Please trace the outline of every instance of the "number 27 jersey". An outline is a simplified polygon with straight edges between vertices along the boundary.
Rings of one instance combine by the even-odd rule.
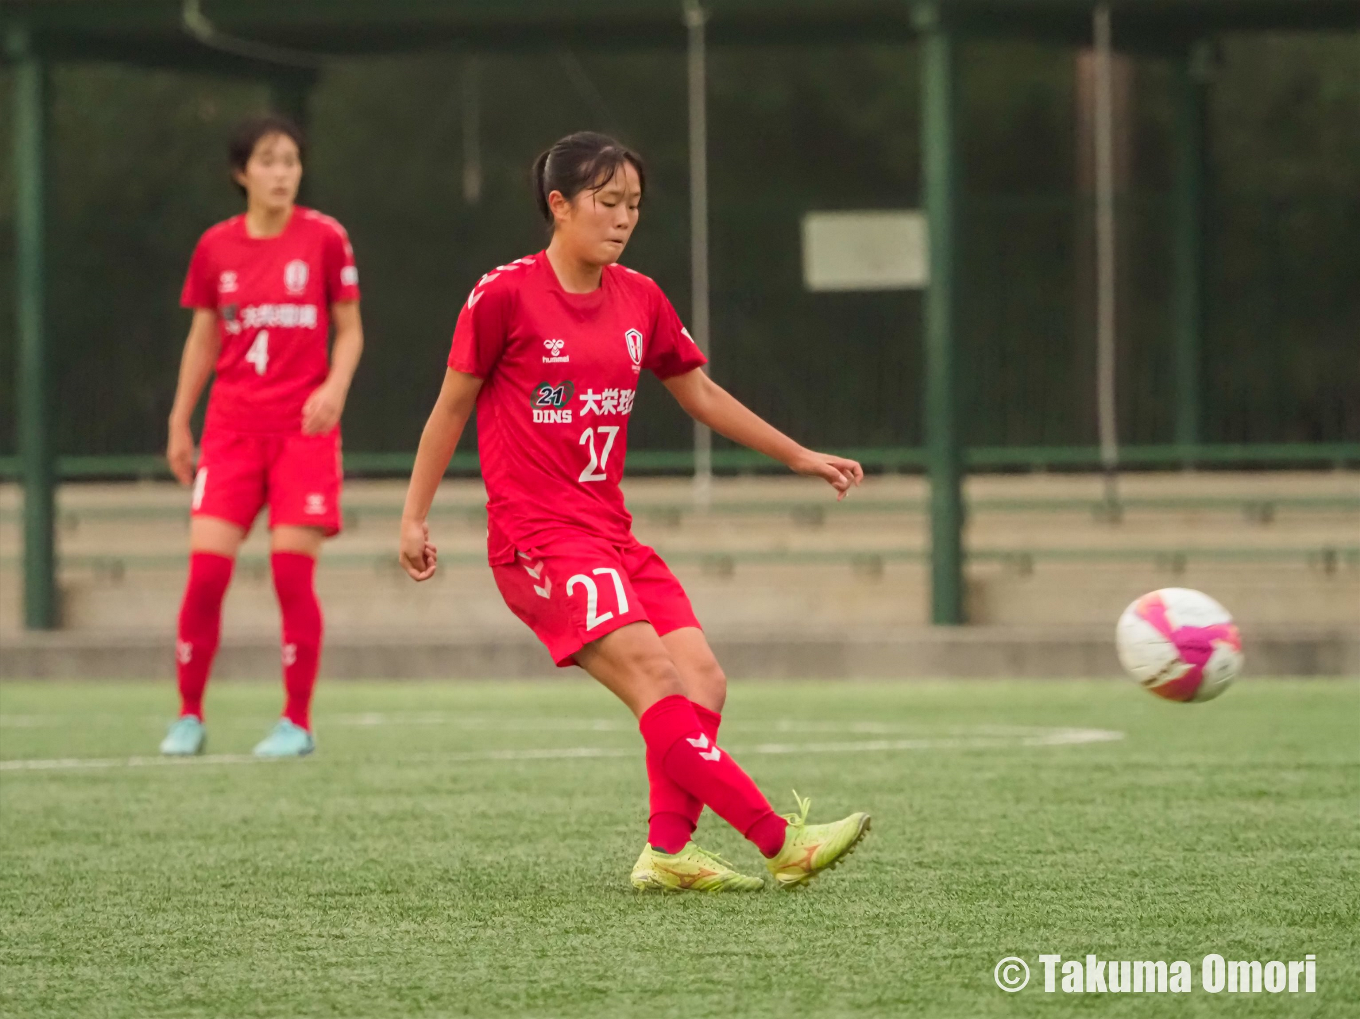
[[[481,471],[488,491],[488,555],[493,564],[512,561],[516,550],[530,549],[553,535],[581,531],[622,545],[630,541],[631,521],[621,491],[628,427],[643,369],[664,380],[700,367],[707,362],[655,281],[620,265],[605,266],[600,287],[588,294],[568,293],[562,288],[544,251],[490,271],[477,283],[459,316],[448,361],[449,368],[484,379],[476,404]]]

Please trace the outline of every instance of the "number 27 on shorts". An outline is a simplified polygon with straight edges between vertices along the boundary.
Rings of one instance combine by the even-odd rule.
[[[586,599],[586,629],[591,630],[615,617],[615,612],[609,611],[599,612],[599,591],[595,581],[585,574],[575,574],[566,583],[566,593],[570,598],[578,587],[584,588]],[[617,569],[610,567],[599,567],[591,571],[594,576],[608,575],[612,578],[617,609],[620,616],[625,615],[630,611],[629,604],[623,582]]]

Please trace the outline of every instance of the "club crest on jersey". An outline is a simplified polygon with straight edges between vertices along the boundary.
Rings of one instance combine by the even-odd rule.
[[[284,281],[289,294],[300,294],[305,291],[309,276],[309,266],[304,260],[295,259],[287,263],[284,270]]]
[[[636,370],[640,370],[643,354],[643,334],[635,329],[629,329],[625,334],[625,339],[630,357]]]
[[[564,363],[570,361],[570,356],[561,354],[561,352],[565,345],[565,340],[558,338],[552,338],[543,340],[543,345],[548,352],[547,356],[542,357],[542,363]]]
[[[569,380],[557,383],[542,382],[532,391],[531,401],[534,423],[572,423],[573,411],[568,405],[575,392],[574,383]]]

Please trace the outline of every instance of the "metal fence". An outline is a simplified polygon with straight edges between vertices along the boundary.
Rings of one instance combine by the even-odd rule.
[[[575,126],[609,127],[634,141],[650,158],[652,193],[628,262],[658,279],[687,318],[689,291],[683,57],[672,54],[356,60],[326,74],[313,98],[307,199],[347,223],[359,254],[369,346],[345,419],[350,454],[410,452],[435,392],[461,297],[483,270],[542,243],[526,190],[525,169],[536,147]],[[923,439],[920,293],[812,293],[802,287],[798,221],[808,209],[909,207],[918,203],[915,53],[912,47],[828,47],[789,54],[722,50],[711,59],[713,374],[759,411],[806,440],[837,448],[876,449],[908,467]],[[58,450],[71,457],[158,453],[188,315],[176,308],[179,283],[196,234],[236,208],[220,164],[225,126],[268,100],[257,85],[98,66],[57,70],[54,80],[50,305],[58,351]],[[1006,449],[1066,448],[1073,463],[1095,440],[1091,199],[1072,182],[1070,53],[1033,47],[975,44],[964,62],[966,172],[961,206],[963,419],[965,441],[1000,462]],[[1326,179],[1237,174],[1226,162],[1214,170],[1208,219],[1200,442],[1232,444],[1360,444],[1360,183],[1343,150]],[[1152,163],[1165,130],[1165,83],[1149,62],[1134,131],[1147,184],[1120,197],[1118,410],[1121,441],[1145,448],[1176,442],[1170,197]],[[632,426],[634,450],[660,453],[690,449],[690,425],[659,389],[644,393]],[[0,170],[0,278],[13,278],[8,169]],[[12,294],[0,291],[0,378],[13,379]],[[0,384],[0,458],[15,451],[14,391]],[[1254,53],[1227,49],[1224,90],[1242,78]],[[1028,107],[1010,96],[1018,77],[1034,95]],[[467,83],[476,72],[476,116],[469,127]],[[616,85],[643,77],[649,88],[636,96]],[[478,132],[477,165],[469,165],[469,131]],[[1330,130],[1360,133],[1360,115]],[[1289,56],[1303,76],[1307,46]],[[0,118],[0,149],[8,150],[8,123]],[[1219,161],[1250,146],[1236,138]]]

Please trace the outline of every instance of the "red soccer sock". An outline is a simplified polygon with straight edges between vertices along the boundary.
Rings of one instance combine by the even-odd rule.
[[[659,762],[659,769],[678,786],[707,805],[749,839],[768,857],[776,855],[783,846],[785,821],[776,814],[749,776],[704,731],[692,704],[683,696],[671,695],[651,706],[640,718],[640,729],[647,747],[647,755]]]
[[[176,655],[179,693],[181,697],[181,715],[191,715],[203,720],[202,699],[220,639],[222,605],[234,568],[234,558],[206,552],[191,552],[188,576],[178,621]]]
[[[703,802],[680,787],[664,773],[654,755],[648,754],[646,762],[650,788],[650,809],[648,842],[653,847],[668,853],[677,853],[691,838],[703,809]],[[703,732],[715,744],[721,720],[719,713],[691,701]]]
[[[694,835],[694,830],[703,811],[703,801],[687,792],[669,778],[652,753],[647,758],[647,783],[650,789],[651,814],[647,820],[647,843],[665,853],[678,853]],[[718,743],[718,726],[722,724],[722,715],[691,700],[704,736]]]
[[[321,609],[314,590],[315,559],[305,554],[290,552],[275,552],[270,556],[273,579],[282,615],[282,659],[286,701],[283,716],[304,729],[310,729],[309,709],[318,670],[323,625]]]

